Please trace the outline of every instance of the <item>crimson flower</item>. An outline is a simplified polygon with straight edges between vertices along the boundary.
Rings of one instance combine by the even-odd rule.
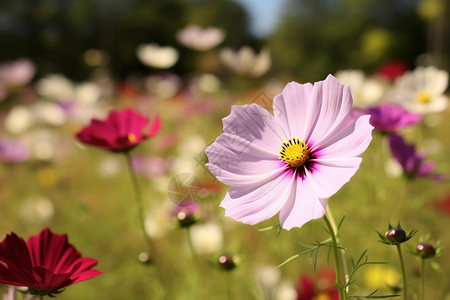
[[[81,257],[81,253],[77,251],[73,245],[69,244],[66,234],[54,234],[47,227],[37,235],[29,238],[27,242],[14,233],[8,234],[0,244],[0,283],[16,286],[28,287],[30,294],[53,296],[61,291],[61,289],[78,282],[86,280],[101,274],[101,272],[91,268],[97,264],[97,260],[86,257]]]
[[[159,117],[157,117],[150,123],[149,119],[130,108],[126,108],[120,111],[112,110],[105,121],[101,120],[93,119],[89,125],[81,129],[76,135],[76,136],[81,142],[107,150],[114,151],[129,151],[143,141],[153,136],[159,131],[161,126]],[[143,132],[149,126],[148,133]]]
[[[335,276],[334,271],[326,269],[320,271],[314,278],[307,275],[304,275],[299,278],[296,289],[297,291],[297,300],[309,300],[320,299],[339,300],[339,293],[335,283]]]
[[[382,77],[388,80],[388,81],[393,82],[399,77],[403,75],[408,69],[408,65],[405,63],[401,61],[392,61],[384,64],[378,68],[377,73]]]

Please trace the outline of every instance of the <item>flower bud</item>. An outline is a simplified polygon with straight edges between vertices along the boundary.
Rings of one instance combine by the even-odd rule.
[[[146,252],[141,252],[138,257],[139,261],[143,264],[148,265],[146,264],[150,264],[152,263],[152,259],[148,253]]]
[[[385,235],[388,240],[394,243],[401,243],[405,241],[406,241],[407,236],[405,231],[401,228],[392,228],[386,232]]]
[[[236,264],[232,256],[228,254],[224,254],[218,257],[218,265],[224,270],[229,271],[233,270],[236,266]]]
[[[426,243],[418,243],[416,247],[416,252],[423,258],[429,258],[435,256],[436,252],[435,248],[431,245]]]

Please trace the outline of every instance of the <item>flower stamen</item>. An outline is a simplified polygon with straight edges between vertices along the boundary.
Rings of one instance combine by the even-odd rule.
[[[132,143],[135,143],[137,139],[136,140],[136,136],[132,133],[129,133],[127,136],[128,140]]]
[[[429,93],[422,91],[417,94],[417,101],[420,103],[428,103],[431,99],[431,97]]]
[[[310,157],[310,151],[306,144],[304,140],[299,140],[301,139],[295,137],[290,139],[283,143],[281,148],[280,155],[279,159],[285,162],[291,166],[291,167],[296,168],[301,166],[305,164]]]

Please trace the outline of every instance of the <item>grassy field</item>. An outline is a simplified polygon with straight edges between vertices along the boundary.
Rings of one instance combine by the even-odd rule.
[[[158,135],[132,151],[132,155],[146,162],[145,166],[150,175],[140,174],[138,178],[147,213],[160,229],[153,238],[156,247],[155,264],[146,264],[139,261],[138,255],[147,249],[139,226],[138,213],[125,159],[122,155],[82,146],[74,139],[74,134],[83,124],[68,122],[60,126],[37,125],[28,131],[45,130],[54,136],[54,156],[50,159],[32,159],[16,164],[3,163],[0,167],[0,237],[14,231],[25,239],[46,227],[57,233],[67,233],[70,241],[84,255],[99,260],[98,268],[105,274],[67,288],[58,298],[67,300],[81,299],[275,299],[275,289],[285,283],[293,288],[302,274],[314,274],[314,257],[302,256],[275,270],[276,266],[292,256],[306,249],[294,242],[310,245],[328,238],[323,220],[310,221],[302,229],[282,230],[278,235],[276,230],[259,231],[259,229],[278,224],[277,217],[255,226],[247,226],[225,217],[219,204],[228,188],[216,180],[202,165],[207,160],[202,150],[214,141],[222,129],[221,119],[229,114],[232,103],[251,103],[259,90],[252,93],[234,93],[222,90],[216,94],[202,97],[187,95],[166,99],[116,100],[104,103],[103,108],[130,106],[151,117],[158,114],[162,117],[163,129]],[[380,243],[376,231],[385,233],[389,222],[396,225],[399,220],[406,231],[418,230],[417,234],[403,248],[411,295],[418,293],[418,274],[419,260],[407,251],[408,246],[414,248],[421,238],[429,237],[431,242],[442,241],[442,256],[431,260],[436,267],[426,266],[426,287],[427,299],[450,299],[450,289],[447,276],[450,272],[450,260],[445,254],[450,242],[448,231],[450,224],[450,214],[436,208],[436,203],[450,194],[450,185],[447,180],[437,182],[427,178],[410,180],[390,175],[385,171],[385,165],[391,158],[385,137],[374,131],[372,143],[363,155],[363,162],[358,172],[328,203],[337,222],[345,216],[340,232],[341,241],[346,249],[348,259],[357,259],[366,248],[369,260],[388,262],[381,267],[391,269],[399,276],[400,270],[395,248]],[[449,150],[450,146],[450,111],[427,117],[415,127],[403,132],[407,140],[428,151],[428,159],[436,161],[436,173],[450,174]],[[176,175],[181,173],[194,174],[202,188],[202,193],[196,200],[200,205],[200,221],[191,228],[178,228],[174,220],[169,218],[169,209],[174,206],[168,196],[169,182]],[[195,228],[205,224],[219,225],[223,241],[216,250],[209,253],[192,253],[188,240]],[[389,271],[372,266],[365,266],[359,271],[356,283],[352,286],[355,295],[365,295],[373,291],[372,284],[379,284],[380,294],[392,293],[383,282],[372,282]],[[240,261],[234,270],[227,272],[216,267],[219,256],[227,252]],[[334,268],[327,247],[322,247],[317,257],[317,269]],[[215,237],[210,237],[205,243],[214,243]],[[429,127],[429,119],[439,122]],[[265,279],[257,279],[265,274]]]

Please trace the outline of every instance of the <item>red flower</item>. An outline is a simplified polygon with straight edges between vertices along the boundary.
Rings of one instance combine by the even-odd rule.
[[[59,293],[61,289],[75,283],[89,279],[103,273],[91,267],[96,265],[97,261],[91,258],[81,257],[81,253],[77,251],[73,245],[69,244],[66,234],[54,234],[47,227],[37,235],[29,238],[27,243],[20,237],[14,233],[8,234],[0,244],[0,283],[16,286],[28,287],[30,293],[40,295],[46,295],[53,296],[53,294]]]
[[[320,299],[335,300],[339,300],[339,292],[337,289],[335,282],[335,276],[334,271],[325,269],[322,270],[313,278],[309,276],[305,275],[300,278],[297,285],[297,300],[309,300]]]
[[[393,82],[394,81],[399,77],[403,75],[408,69],[408,65],[405,63],[401,61],[391,61],[384,64],[378,68],[377,73],[381,76],[389,81]]]
[[[145,128],[150,124],[149,119],[141,115],[130,108],[119,111],[111,111],[105,121],[93,119],[90,124],[77,133],[76,136],[81,142],[104,149],[114,151],[126,151],[130,150],[140,143],[140,142],[153,136],[160,130],[160,118],[158,117],[153,120],[147,133],[144,133]]]

